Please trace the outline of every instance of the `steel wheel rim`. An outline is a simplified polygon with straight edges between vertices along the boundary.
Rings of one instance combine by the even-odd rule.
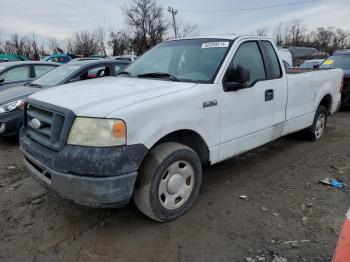
[[[163,207],[169,210],[177,209],[183,205],[187,201],[191,194],[194,186],[194,170],[192,166],[186,161],[177,161],[170,165],[167,169],[163,174],[159,184],[159,188],[158,193],[160,202]]]
[[[317,139],[321,138],[322,135],[324,131],[325,125],[325,116],[324,114],[320,114],[318,118],[317,119],[315,127],[315,135]]]

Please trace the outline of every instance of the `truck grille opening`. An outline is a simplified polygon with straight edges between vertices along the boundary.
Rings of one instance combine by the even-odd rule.
[[[29,104],[26,109],[26,126],[28,131],[28,135],[34,140],[43,145],[49,147],[53,149],[59,149],[63,142],[64,138],[62,135],[63,128],[65,123],[65,114],[45,108],[41,107],[31,104]]]
[[[30,160],[29,158],[25,157],[25,158],[32,166],[33,167],[43,175],[50,180],[51,180],[51,174],[46,172],[40,167]]]

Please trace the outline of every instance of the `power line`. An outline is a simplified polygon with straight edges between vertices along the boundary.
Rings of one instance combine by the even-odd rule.
[[[219,12],[231,12],[246,11],[257,10],[275,8],[284,7],[288,6],[292,6],[308,4],[323,1],[321,0],[311,0],[307,1],[299,2],[286,4],[272,5],[264,6],[249,8],[231,9],[225,9],[207,10],[181,10],[179,11],[186,12],[200,13]]]

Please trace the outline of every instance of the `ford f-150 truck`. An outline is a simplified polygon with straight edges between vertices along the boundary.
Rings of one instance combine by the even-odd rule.
[[[338,110],[340,103],[343,73],[340,69],[320,70],[310,70],[294,69],[287,73],[271,40],[260,37],[211,36],[167,41],[157,45],[133,63],[118,78],[107,78],[70,84],[36,93],[29,98],[25,107],[25,123],[20,135],[20,146],[25,158],[25,163],[34,178],[45,187],[62,197],[80,204],[95,207],[114,207],[126,204],[132,197],[139,210],[152,219],[163,222],[176,218],[188,210],[194,203],[199,194],[202,181],[202,166],[219,162],[260,146],[287,134],[302,130],[312,140],[318,140],[324,135],[328,116]]]

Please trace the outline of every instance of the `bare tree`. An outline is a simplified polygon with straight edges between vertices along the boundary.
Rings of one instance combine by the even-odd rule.
[[[276,45],[278,46],[282,46],[284,45],[283,38],[283,25],[284,24],[280,23],[274,28],[274,37],[276,41]]]
[[[66,39],[66,43],[67,51],[71,53],[76,55],[80,55],[84,57],[88,57],[95,54],[100,54],[102,50],[100,46],[100,41],[99,36],[93,33],[91,33],[87,31],[83,31],[79,32],[77,30],[71,38]]]
[[[103,27],[99,27],[94,33],[94,37],[95,37],[97,42],[98,42],[99,47],[98,48],[104,57],[108,56],[107,55],[105,39],[105,31]]]
[[[178,18],[176,22],[176,30],[178,37],[178,38],[182,38],[186,37],[195,36],[199,34],[198,25],[189,23],[185,23],[181,18]],[[169,22],[168,25],[170,25],[170,28],[173,33],[174,29],[174,24]]]
[[[52,53],[56,53],[59,48],[60,50],[60,45],[59,40],[53,37],[51,37],[47,39],[47,43],[49,52]]]
[[[34,32],[32,33],[31,46],[32,50],[30,50],[30,52],[35,60],[40,60],[39,52],[39,48],[36,36]]]
[[[131,42],[129,35],[126,31],[115,31],[111,30],[110,35],[110,39],[108,42],[109,47],[112,49],[112,55],[115,56],[123,55],[126,51],[130,50],[130,40]]]
[[[350,35],[349,31],[343,29],[339,29],[339,28],[335,30],[335,32],[333,40],[333,48],[332,53],[338,49],[344,49],[348,46],[349,42],[349,39]]]
[[[303,44],[304,44],[306,29],[302,23],[302,21],[300,20],[291,20],[286,26],[286,33],[287,39],[286,44],[288,45],[295,46],[299,46]]]
[[[8,42],[7,40],[8,50],[12,49],[14,53],[16,53],[20,55],[24,54],[25,46],[25,42],[23,38],[18,34],[12,34],[10,39]]]
[[[136,52],[139,55],[143,53],[150,48],[155,45],[162,41],[168,27],[168,23],[164,20],[164,12],[162,7],[158,6],[155,0],[133,0],[131,5],[128,7],[124,7],[123,11],[126,16],[126,21],[130,28],[133,33],[133,38],[132,42]]]

